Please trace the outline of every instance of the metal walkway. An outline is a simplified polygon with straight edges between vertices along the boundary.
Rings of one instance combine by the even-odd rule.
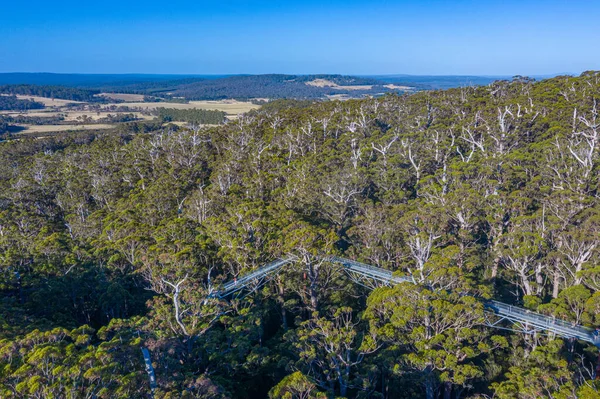
[[[333,256],[323,258],[323,259],[332,263],[337,263],[343,266],[343,268],[350,277],[354,281],[369,288],[375,288],[371,285],[364,283],[364,278],[388,285],[409,282],[415,284],[413,276],[403,277],[394,276],[391,271],[370,265],[345,258]]]
[[[499,327],[498,323],[506,320],[519,325],[518,331],[525,333],[546,332],[551,333],[564,338],[573,338],[588,342],[600,347],[600,340],[597,334],[592,329],[549,316],[544,315],[522,308],[496,301],[484,301],[485,309],[489,312],[495,314],[499,318],[494,322],[488,321],[489,327]]]
[[[516,326],[510,330],[531,334],[538,332],[550,333],[568,339],[577,339],[591,343],[600,348],[600,338],[595,330],[565,321],[493,300],[484,300],[483,303],[486,311],[495,316],[495,320],[487,320],[486,325],[496,328],[508,329],[501,326],[500,322],[509,321]],[[370,289],[376,288],[378,284],[391,285],[407,282],[417,284],[412,276],[405,277],[395,276],[391,271],[345,258],[334,256],[321,257],[323,261],[340,264],[345,272],[350,276],[352,280]],[[224,298],[237,292],[249,286],[256,288],[260,286],[277,274],[284,266],[297,260],[293,255],[270,263],[239,279],[235,279],[224,284],[219,290],[210,295],[214,297]]]
[[[245,288],[250,284],[254,284],[255,289],[257,288],[269,280],[279,272],[283,266],[296,260],[296,258],[292,256],[276,260],[261,267],[239,279],[232,280],[224,284],[218,291],[214,291],[211,295],[211,297],[216,297],[223,298],[233,294]]]

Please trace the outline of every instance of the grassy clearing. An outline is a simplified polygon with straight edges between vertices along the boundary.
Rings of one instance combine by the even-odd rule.
[[[52,109],[47,110],[23,111],[0,111],[0,115],[18,116],[39,117],[53,117],[64,116],[66,122],[76,121],[82,117],[86,116],[92,120],[96,121],[97,120],[108,117],[108,115],[131,114],[135,115],[135,117],[144,120],[150,120],[154,119],[154,116],[144,114],[140,112],[119,112],[103,111],[99,112],[95,111],[64,111]]]
[[[97,96],[100,96],[111,99],[117,100],[121,100],[129,102],[142,102],[144,99],[144,95],[140,94],[136,94],[116,93],[101,93]]]
[[[26,129],[18,133],[21,134],[28,134],[47,133],[56,132],[71,131],[84,130],[107,129],[114,128],[116,125],[104,124],[91,124],[87,125],[21,125]]]
[[[40,110],[16,111],[0,111],[0,115],[6,115],[13,116],[24,115],[34,117],[50,117],[62,115],[66,113],[57,111],[54,109],[44,109]]]
[[[136,118],[144,120],[150,120],[154,119],[154,116],[142,114],[141,112],[127,112],[123,113],[106,111],[97,112],[93,111],[74,111],[62,113],[66,115],[65,121],[74,121],[78,120],[83,117],[87,116],[93,120],[97,120],[101,119],[106,118],[110,115],[129,114],[134,114]]]
[[[179,103],[172,103],[160,102],[156,103],[136,102],[112,104],[105,105],[108,107],[113,106],[124,106],[146,109],[166,108],[183,109],[198,109],[223,111],[230,115],[235,115],[247,112],[251,110],[260,108],[260,106],[251,103],[232,100],[225,100],[221,101],[191,101],[187,104]]]
[[[410,90],[414,90],[414,88],[409,86],[401,86],[393,84],[388,84],[383,86],[386,88],[391,89],[401,90],[405,90],[409,91]]]
[[[352,85],[342,86],[335,83],[331,81],[324,79],[316,79],[312,81],[306,82],[306,85],[318,87],[329,87],[333,89],[342,90],[368,90],[372,89],[373,85]]]
[[[56,108],[62,107],[68,104],[73,104],[75,103],[82,104],[82,102],[76,101],[67,100],[59,99],[55,99],[44,97],[35,96],[27,95],[17,95],[17,99],[30,99],[42,103],[47,107],[51,107]]]
[[[69,131],[101,129],[110,129],[118,124],[99,123],[95,124],[91,121],[99,121],[111,115],[133,114],[140,120],[153,120],[156,116],[144,114],[138,111],[124,112],[111,111],[107,108],[112,105],[116,107],[122,106],[147,110],[159,108],[194,109],[224,111],[229,119],[235,119],[238,115],[261,107],[252,103],[232,100],[214,101],[193,101],[187,104],[175,103],[167,103],[127,102],[103,105],[100,111],[86,109],[85,103],[80,103],[75,101],[63,100],[32,96],[19,96],[19,98],[30,98],[44,103],[47,108],[40,110],[18,111],[1,111],[0,114],[9,115],[16,117],[21,115],[25,116],[45,118],[63,116],[65,122],[77,122],[85,124],[56,124],[46,125],[16,124],[25,129],[19,133],[25,135],[40,135]],[[78,103],[84,105],[84,110],[73,110],[65,105],[72,103]],[[182,127],[186,122],[177,122]]]

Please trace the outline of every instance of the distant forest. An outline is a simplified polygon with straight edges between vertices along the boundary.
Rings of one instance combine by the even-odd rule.
[[[365,95],[379,95],[383,93],[398,92],[394,89],[385,88],[386,81],[367,77],[335,75],[293,75],[272,74],[268,75],[243,75],[208,77],[183,77],[179,79],[172,79],[105,81],[87,83],[79,77],[72,79],[72,84],[62,83],[66,86],[37,86],[29,84],[0,86],[0,92],[19,94],[40,95],[71,100],[101,102],[105,100],[93,95],[103,92],[132,93],[169,99],[182,97],[188,100],[206,100],[268,98],[273,99],[285,98],[290,99],[319,99],[328,95],[343,94],[353,97],[361,97]],[[359,85],[372,86],[361,90],[350,90],[338,88],[312,86],[305,84],[316,79],[324,79],[341,86],[348,85],[355,86]],[[38,75],[30,77],[23,73],[22,81],[43,81]],[[9,75],[10,79],[0,74],[0,83],[4,81],[16,82],[19,76]],[[50,76],[48,81],[56,81],[55,76]],[[64,82],[70,82],[67,77]]]
[[[101,92],[99,90],[83,89],[61,86],[42,86],[27,84],[20,84],[18,85],[6,85],[0,86],[0,93],[19,95],[27,95],[75,101],[92,102],[107,102],[106,98],[96,96]]]
[[[319,99],[328,95],[343,94],[353,97],[359,97],[399,91],[383,87],[389,83],[401,86],[408,86],[418,91],[489,84],[501,77],[465,76],[424,76],[402,75],[348,76],[334,74],[300,75],[271,74],[263,75],[179,75],[85,75],[12,73],[14,74],[0,74],[0,84],[10,84],[11,89],[4,88],[4,92],[11,92],[15,94],[41,95],[70,100],[102,102],[103,98],[93,97],[100,92],[110,92],[140,94],[166,99],[182,97],[188,100],[217,100],[231,98],[244,100],[254,98]],[[317,79],[324,79],[339,85],[363,85],[374,87],[364,90],[350,90],[311,86],[304,84]],[[76,89],[70,92],[67,87]],[[14,88],[17,82],[20,88]]]
[[[284,75],[254,75],[250,76],[235,76],[214,80],[207,80],[178,86],[170,95],[175,96],[180,96],[190,100],[215,100],[232,98],[241,99],[263,98],[280,99],[278,98],[312,99],[322,98],[328,95],[343,94],[354,96],[366,94],[375,94],[391,91],[382,87],[382,82],[374,80],[336,75],[318,75],[306,76]],[[315,79],[324,79],[340,85],[378,85],[371,88],[363,90],[350,90],[311,86],[306,84]]]
[[[8,122],[4,116],[0,115],[0,142],[2,139],[2,137],[8,130],[9,125]]]
[[[193,109],[186,109],[158,108],[155,112],[159,119],[164,122],[178,121],[199,124],[220,124],[225,120],[226,114],[225,112],[213,110]]]
[[[44,108],[44,104],[39,102],[34,101],[29,99],[19,99],[14,95],[0,95],[0,110],[8,110],[23,111],[33,109],[40,109]]]

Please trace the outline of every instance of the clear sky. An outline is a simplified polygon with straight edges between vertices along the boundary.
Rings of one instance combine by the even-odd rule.
[[[337,0],[305,1],[288,0],[272,1],[134,0],[70,1],[0,0],[0,72],[143,73],[209,74],[262,73],[420,74],[531,75],[571,73],[600,68],[600,0],[530,1],[526,0],[430,1]]]

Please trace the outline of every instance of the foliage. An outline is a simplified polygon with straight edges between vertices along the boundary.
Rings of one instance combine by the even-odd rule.
[[[221,124],[225,119],[226,113],[222,111],[197,109],[185,109],[163,108],[157,108],[156,113],[159,119],[165,122],[177,121],[186,122],[197,124]]]
[[[44,104],[28,99],[19,99],[14,95],[0,95],[0,110],[9,110],[22,111],[32,109],[40,109],[44,108]]]
[[[384,82],[376,79],[352,76],[332,75],[292,75],[269,74],[265,75],[241,75],[212,78],[177,85],[168,89],[151,92],[164,97],[183,97],[189,100],[217,100],[229,98],[242,99],[259,99],[263,98],[276,99],[316,99],[323,98],[328,95],[343,94],[352,97],[360,97],[367,94],[374,95],[391,92],[396,92],[396,90],[384,87]],[[336,85],[365,86],[361,89],[349,89],[341,87],[322,87],[306,84],[316,79],[326,80]],[[165,96],[166,91],[170,94]]]
[[[593,374],[597,348],[541,335],[489,329],[480,299],[490,297],[594,328],[600,322],[600,238],[598,97],[600,93],[600,74],[590,71],[577,78],[562,77],[536,82],[521,77],[477,87],[357,100],[320,102],[258,110],[223,125],[175,129],[158,122],[125,122],[113,131],[77,133],[0,143],[0,315],[0,397],[147,397],[149,382],[140,348],[148,348],[157,382],[155,397],[345,397],[349,398],[422,397],[574,398],[599,396]],[[355,283],[319,255],[340,254],[413,278],[419,283],[369,289]],[[297,259],[266,283],[227,300],[210,295],[221,283],[239,278],[270,260],[291,254]]]
[[[97,102],[105,102],[106,100],[102,97],[96,96],[101,92],[98,90],[81,89],[61,86],[42,86],[26,84],[19,84],[17,85],[6,85],[0,86],[0,93],[3,93],[15,95],[27,95],[76,101]]]

